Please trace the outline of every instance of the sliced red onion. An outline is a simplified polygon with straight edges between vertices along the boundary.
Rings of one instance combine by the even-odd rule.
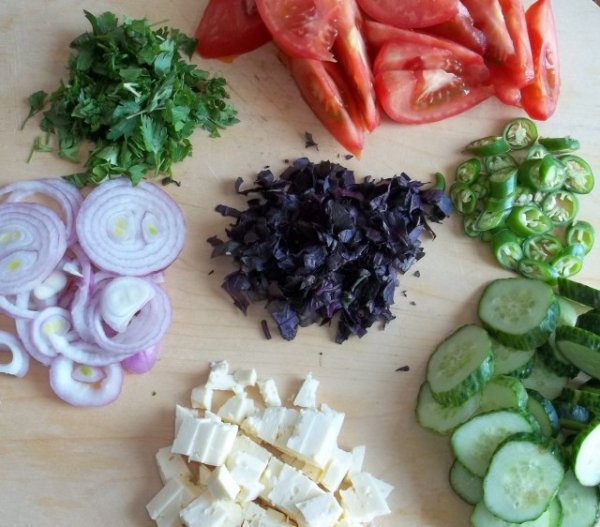
[[[58,355],[52,362],[50,366],[50,385],[55,394],[64,401],[75,406],[90,407],[96,407],[106,405],[116,400],[121,391],[124,377],[123,367],[118,362],[102,368],[102,376],[98,382],[81,381],[81,366],[66,357]]]
[[[122,364],[125,369],[131,373],[140,374],[146,373],[152,369],[156,362],[160,352],[160,347],[156,345],[144,351],[139,352],[122,361]]]
[[[33,320],[30,328],[31,334],[31,343],[36,349],[39,354],[52,358],[59,354],[60,350],[57,349],[54,342],[54,337],[58,336],[66,338],[72,327],[71,316],[68,310],[58,307],[50,307],[40,312],[38,316]]]
[[[111,280],[102,290],[100,304],[100,314],[104,322],[117,333],[122,333],[126,331],[135,314],[143,308],[154,297],[156,289],[147,281],[137,277],[119,277]]]
[[[72,339],[72,335],[63,335],[54,334],[50,336],[53,347],[57,350],[58,354],[66,357],[75,362],[85,364],[91,366],[105,366],[119,362],[129,357],[132,353],[123,353],[119,354],[108,352],[104,349],[96,344],[85,341],[78,338]]]
[[[8,194],[6,202],[21,202],[36,194],[40,194],[53,199],[60,207],[65,217],[65,225],[68,243],[72,243],[76,235],[74,225],[74,220],[84,198],[75,186],[61,179],[46,178],[37,180],[20,181],[7,184],[0,187],[0,196]]]
[[[29,303],[29,292],[28,292],[17,295],[10,295],[0,296],[0,312],[8,315],[16,319],[34,319],[38,314],[40,310],[30,308]]]
[[[31,329],[33,322],[31,319],[21,319],[15,319],[15,325],[18,336],[25,350],[32,358],[45,366],[49,366],[54,357],[52,357],[42,354],[32,342],[32,333]]]
[[[103,368],[95,366],[83,365],[79,364],[74,366],[72,376],[75,381],[86,383],[92,383],[92,384],[101,382],[106,376],[106,373]]]
[[[4,331],[0,331],[0,351],[8,351],[11,355],[11,361],[7,363],[0,363],[0,373],[12,375],[17,377],[21,377],[25,376],[29,369],[29,356],[21,344],[15,336]]]
[[[56,267],[65,253],[67,245],[67,240],[65,228],[59,217],[51,209],[36,203],[3,203],[0,207],[0,295],[11,295],[30,290],[45,280]]]
[[[90,301],[87,316],[88,324],[94,340],[98,345],[109,352],[121,354],[127,353],[130,355],[158,344],[164,336],[170,324],[172,312],[169,298],[165,291],[151,280],[135,278],[137,282],[143,281],[154,293],[148,300],[130,320],[124,331],[116,333],[104,324],[104,316],[103,309],[104,292],[111,289],[114,283],[126,290],[131,286],[131,277],[123,277],[110,280],[103,283],[104,287],[98,288]],[[114,294],[113,290],[110,294]]]
[[[129,276],[144,276],[164,269],[173,262],[183,248],[185,237],[185,224],[182,211],[173,199],[163,190],[154,184],[143,181],[134,186],[127,179],[119,178],[102,184],[94,189],[85,200],[76,219],[76,229],[80,244],[95,265],[102,269]]]

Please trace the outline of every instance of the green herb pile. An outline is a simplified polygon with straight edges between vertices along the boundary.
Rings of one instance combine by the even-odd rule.
[[[126,17],[121,24],[113,13],[107,12],[97,17],[86,11],[85,15],[92,27],[92,32],[86,32],[74,39],[69,46],[74,50],[68,61],[69,78],[54,93],[36,92],[29,97],[30,111],[27,119],[44,109],[40,126],[47,134],[45,141],[36,138],[33,151],[50,151],[55,149],[49,143],[51,134],[56,136],[59,157],[80,163],[80,151],[84,142],[91,142],[93,146],[84,166],[84,171],[66,177],[77,186],[96,185],[109,178],[127,176],[135,184],[150,172],[153,177],[163,174],[171,181],[171,165],[191,155],[192,146],[188,138],[196,128],[203,128],[212,137],[218,137],[220,129],[238,122],[235,109],[227,101],[226,80],[214,76],[183,60],[181,52],[191,58],[197,41],[174,29],[163,28],[153,29],[146,19],[136,20]]]

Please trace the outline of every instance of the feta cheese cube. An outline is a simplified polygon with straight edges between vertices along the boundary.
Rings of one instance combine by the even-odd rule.
[[[176,405],[175,410],[175,434],[176,436],[183,420],[189,417],[193,418],[198,417],[198,412],[194,409],[186,407],[180,405]]]
[[[346,476],[349,470],[353,460],[353,456],[351,452],[345,451],[336,447],[331,458],[319,480],[320,483],[327,489],[333,492],[336,491]]]
[[[362,470],[366,453],[366,447],[363,445],[358,445],[351,450],[352,460],[348,472],[348,478],[359,473],[363,471]]]
[[[189,482],[177,477],[169,478],[162,488],[151,500],[146,507],[150,518],[156,521],[159,519],[169,522],[178,518],[180,509],[186,506],[196,498],[200,493],[200,489]]]
[[[160,448],[156,453],[155,458],[161,480],[164,484],[170,479],[174,477],[178,477],[191,480],[192,475],[185,461],[179,454],[175,454],[171,452],[171,446]]]
[[[363,472],[350,477],[351,487],[340,491],[341,500],[345,515],[350,521],[367,523],[372,521],[376,517],[388,514],[391,512],[385,499],[380,492],[380,486],[375,480],[371,474]]]
[[[233,390],[237,384],[233,374],[229,374],[229,365],[227,361],[224,360],[210,363],[210,370],[207,382],[205,386],[207,389],[225,391]]]
[[[257,371],[254,369],[241,369],[243,370],[238,370],[234,372],[234,378],[238,385],[244,388],[248,386],[255,386],[257,379]]]
[[[236,482],[232,476],[226,465],[221,465],[214,470],[208,479],[207,486],[214,498],[218,500],[234,500],[240,491],[240,487]]]
[[[214,392],[213,390],[204,386],[198,386],[193,388],[191,392],[191,402],[192,408],[204,409],[210,411],[212,407],[213,394]]]
[[[296,506],[302,515],[302,521],[299,522],[307,527],[333,527],[342,514],[343,510],[332,493],[324,493],[301,502],[297,503]]]
[[[295,406],[310,408],[316,408],[316,395],[319,384],[319,381],[313,378],[312,373],[309,372],[306,377],[293,402]]]
[[[240,425],[245,418],[255,413],[256,409],[254,401],[243,393],[231,397],[220,407],[217,415],[224,420],[236,423]]]
[[[252,436],[256,437],[271,445],[284,448],[293,431],[299,414],[296,410],[284,407],[269,407],[256,414],[249,416],[242,424],[242,429]]]
[[[215,502],[210,493],[207,491],[199,496],[184,508],[180,512],[180,518],[186,527],[222,527],[226,519],[228,513],[227,509],[219,505],[221,502]]]
[[[264,380],[260,380],[257,382],[260,394],[266,406],[270,407],[281,406],[282,404],[275,381],[271,378]]]
[[[225,462],[234,480],[240,487],[240,492],[238,495],[238,501],[245,503],[250,502],[257,498],[263,490],[263,486],[260,480],[262,475],[266,468],[271,456],[269,452],[245,436],[239,434],[231,451]]]
[[[242,527],[289,527],[290,524],[286,521],[285,515],[271,508],[266,509],[253,502],[250,502],[245,506]]]

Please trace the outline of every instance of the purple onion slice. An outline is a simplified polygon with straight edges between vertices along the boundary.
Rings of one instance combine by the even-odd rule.
[[[0,351],[8,351],[11,355],[11,359],[9,363],[0,362],[0,373],[12,375],[17,377],[21,377],[25,376],[29,369],[29,356],[17,338],[11,334],[4,331],[0,331]]]

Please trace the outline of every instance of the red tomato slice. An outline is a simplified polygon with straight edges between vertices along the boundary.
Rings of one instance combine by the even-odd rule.
[[[256,0],[256,5],[262,19],[272,35],[273,39],[286,54],[293,57],[308,58],[329,61],[334,60],[331,50],[337,34],[337,21],[343,0]]]
[[[418,124],[439,121],[465,111],[480,103],[491,95],[491,88],[487,86],[479,86],[471,88],[458,76],[440,69],[414,71],[400,70],[382,71],[376,75],[375,80],[376,93],[383,108],[387,115],[395,121],[407,124]]]
[[[447,21],[424,29],[425,32],[451,40],[468,48],[483,56],[487,46],[487,40],[482,31],[475,27],[473,19],[471,15],[463,3],[458,2],[458,11],[456,15]]]
[[[533,54],[534,74],[534,81],[521,90],[521,102],[523,107],[532,118],[546,121],[554,112],[557,105],[560,89],[560,64],[559,59],[556,26],[550,0],[538,0],[529,7],[526,13],[526,21]]]
[[[391,41],[383,45],[376,58],[373,70],[375,74],[384,71],[403,69],[408,70],[435,69],[443,69],[457,74],[461,74],[462,65],[449,50],[441,48],[437,48],[416,43],[406,43]]]
[[[532,52],[527,30],[525,12],[523,6],[522,0],[500,0],[500,3],[506,24],[510,36],[514,47],[515,53],[506,59],[506,68],[510,76],[513,80],[517,88],[521,88],[533,80],[534,73]]]
[[[224,58],[239,55],[254,50],[272,39],[260,16],[253,1],[243,0],[210,0],[203,14],[195,35],[198,40],[197,51],[204,58]]]
[[[422,28],[441,23],[451,18],[456,15],[458,8],[458,0],[358,0],[358,4],[369,16],[377,21],[401,28],[410,29]]]
[[[346,0],[343,5],[338,23],[338,36],[334,45],[334,53],[346,74],[348,82],[354,93],[364,126],[368,131],[372,131],[380,124],[381,116],[377,105],[373,83],[373,76],[365,42],[361,33],[362,17],[355,0]]]
[[[336,63],[327,63],[315,60],[295,57],[287,57],[287,63],[305,101],[322,123],[339,143],[356,156],[360,157],[364,144],[364,135],[361,127],[356,124],[357,116],[355,110],[354,103],[349,96],[349,91],[344,84],[343,77]]]

